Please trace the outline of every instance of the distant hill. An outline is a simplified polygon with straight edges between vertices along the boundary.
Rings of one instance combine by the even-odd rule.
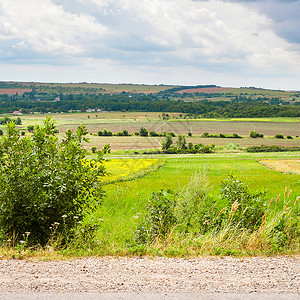
[[[234,88],[211,85],[183,86],[161,85],[90,83],[50,83],[28,82],[0,82],[0,113],[11,113],[17,110],[24,114],[37,112],[44,113],[68,112],[75,111],[89,112],[96,111],[131,111],[176,112],[182,113],[194,118],[203,117],[209,118],[230,117],[300,117],[300,92],[273,90],[251,87]]]

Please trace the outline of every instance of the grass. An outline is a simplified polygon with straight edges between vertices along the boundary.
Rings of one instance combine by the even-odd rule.
[[[259,164],[257,160],[268,155],[234,155],[230,154],[221,156],[211,155],[207,155],[192,157],[180,157],[166,158],[166,164],[156,172],[151,173],[147,176],[133,181],[112,184],[105,187],[107,198],[101,207],[90,217],[89,221],[101,218],[101,225],[97,237],[101,244],[102,253],[109,255],[128,254],[133,251],[129,246],[134,231],[140,218],[146,213],[147,204],[152,192],[162,189],[176,189],[186,185],[191,175],[197,170],[206,169],[212,187],[211,196],[218,198],[221,181],[225,179],[228,174],[234,174],[240,179],[249,185],[251,192],[266,190],[268,199],[275,198],[280,194],[283,195],[285,188],[293,191],[292,196],[294,202],[296,196],[300,196],[300,175],[295,175],[283,174],[267,168]],[[187,247],[187,245],[181,247],[172,245],[176,248],[172,250],[175,255],[183,255],[182,251],[190,251],[189,254],[193,255],[193,247]],[[283,203],[283,196],[280,196],[279,203]],[[256,250],[255,254],[262,253],[264,251]],[[156,248],[152,245],[151,251],[148,254]],[[294,158],[298,155],[294,153]]]
[[[249,186],[250,192],[256,192],[266,190],[268,204],[270,199],[276,199],[280,193],[277,204],[282,210],[287,202],[287,192],[291,190],[290,203],[294,203],[300,194],[300,175],[284,174],[261,165],[258,161],[267,158],[275,159],[284,158],[298,159],[300,153],[226,153],[222,154],[192,155],[175,155],[169,156],[159,155],[155,157],[156,163],[165,159],[165,164],[155,171],[141,177],[136,176],[135,180],[111,183],[105,186],[106,197],[102,205],[85,220],[85,225],[92,224],[99,224],[95,240],[83,244],[81,240],[76,241],[65,249],[55,249],[55,244],[44,249],[8,248],[2,248],[0,252],[3,257],[51,259],[96,255],[155,255],[178,256],[211,255],[227,255],[242,256],[288,254],[299,254],[300,249],[294,246],[290,248],[275,248],[271,246],[265,236],[268,228],[251,234],[229,227],[220,233],[212,232],[203,236],[182,236],[175,232],[171,234],[163,241],[157,240],[154,244],[140,245],[133,245],[133,235],[137,226],[147,211],[148,202],[153,192],[161,190],[176,189],[184,187],[189,181],[190,176],[199,170],[206,170],[211,187],[210,196],[217,200],[220,208],[225,205],[219,197],[220,183],[230,174],[234,174]],[[115,161],[109,158],[112,169],[119,164],[129,166],[130,160],[124,160],[123,164],[120,158]],[[140,157],[138,161],[131,161],[132,166],[145,158]]]
[[[255,236],[231,228],[228,232],[223,231],[222,236],[213,232],[205,236],[182,237],[176,233],[170,235],[163,241],[158,241],[150,245],[133,245],[133,234],[140,221],[147,212],[147,206],[152,193],[160,190],[179,189],[187,185],[192,174],[200,170],[206,170],[211,187],[210,196],[217,201],[220,208],[225,205],[220,198],[220,183],[230,174],[235,175],[249,186],[250,192],[257,192],[266,190],[268,200],[279,197],[278,204],[282,210],[286,204],[285,189],[292,190],[289,201],[294,204],[300,193],[300,175],[292,173],[285,174],[261,165],[258,161],[269,160],[299,160],[300,152],[268,153],[225,153],[219,152],[210,154],[188,155],[160,155],[150,156],[136,155],[134,160],[124,159],[125,151],[105,155],[108,171],[117,177],[110,179],[110,183],[104,186],[106,197],[103,203],[84,221],[84,225],[97,224],[96,239],[88,242],[76,241],[67,248],[55,250],[55,244],[45,249],[1,248],[0,253],[5,257],[13,257],[18,258],[42,256],[46,259],[64,256],[113,255],[157,255],[180,256],[203,255],[254,255],[300,253],[297,247],[274,249],[266,241],[264,235],[258,235],[255,244]],[[122,127],[132,124],[137,128],[143,124],[153,124],[153,128],[164,123],[164,131],[174,131],[178,134],[191,128],[200,133],[207,131],[211,133],[222,130],[226,133],[234,133],[247,132],[251,128],[261,133],[277,131],[286,135],[297,131],[297,121],[290,123],[283,120],[276,122],[235,122],[222,121],[196,122],[185,121],[163,122],[157,119],[144,122],[145,115],[141,113],[125,113],[111,114],[107,113],[102,121],[96,118],[96,114],[88,118],[88,114],[75,114],[59,115],[57,121],[60,128],[86,123],[89,128],[94,130],[103,129],[99,124],[110,130],[110,126]],[[130,154],[138,148],[143,149],[151,147],[155,148],[160,143],[160,139],[137,137],[114,137],[108,138],[91,135],[91,143],[89,148],[95,145],[99,148],[105,144],[117,141],[121,146],[114,149],[130,149]],[[204,139],[206,144],[220,141],[229,142],[249,141],[259,143],[299,143],[300,139],[278,141],[270,138],[256,139],[245,139],[240,140],[214,139]],[[24,116],[23,128],[30,124],[39,124],[45,116]],[[199,136],[193,136],[190,141],[194,143],[201,142]],[[154,114],[150,117],[157,118],[159,114]],[[244,247],[245,243],[249,246]]]

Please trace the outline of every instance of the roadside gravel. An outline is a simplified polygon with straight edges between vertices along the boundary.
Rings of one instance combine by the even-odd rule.
[[[210,295],[266,295],[276,295],[281,299],[300,299],[300,259],[288,257],[262,258],[194,258],[190,259],[172,258],[135,258],[120,257],[122,258],[101,257],[99,258],[86,258],[64,261],[38,261],[16,260],[0,260],[0,296],[9,293],[30,293],[34,292],[59,293],[101,293],[106,296],[111,293],[132,295],[142,293],[164,295],[199,295],[203,294]]]

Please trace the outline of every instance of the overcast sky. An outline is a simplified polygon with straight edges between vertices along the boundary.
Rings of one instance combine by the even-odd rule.
[[[212,84],[235,87],[244,86],[252,86],[277,89],[300,90],[300,0],[109,0],[0,0],[0,80],[59,82],[99,82],[194,85],[201,84]]]

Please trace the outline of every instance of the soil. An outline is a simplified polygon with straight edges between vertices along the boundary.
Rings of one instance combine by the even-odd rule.
[[[121,293],[125,294],[148,293],[156,294],[167,293],[188,294],[199,295],[205,293],[215,295],[232,295],[280,295],[279,299],[285,299],[285,295],[293,299],[300,299],[300,262],[299,257],[249,258],[196,258],[188,259],[155,257],[157,258],[132,258],[124,257],[118,258],[103,257],[99,258],[84,258],[67,261],[39,261],[17,260],[0,260],[0,294],[7,293],[52,292],[79,293]]]

